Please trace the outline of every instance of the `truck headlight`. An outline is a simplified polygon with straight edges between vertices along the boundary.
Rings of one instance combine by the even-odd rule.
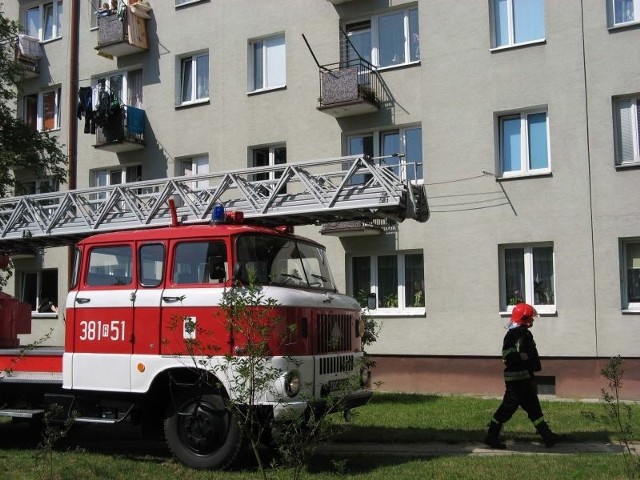
[[[290,397],[295,397],[299,393],[301,384],[300,376],[298,370],[293,370],[286,373],[284,380],[284,385],[286,393]]]

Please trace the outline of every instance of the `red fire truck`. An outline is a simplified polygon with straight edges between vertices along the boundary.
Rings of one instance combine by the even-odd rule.
[[[242,432],[225,402],[234,399],[233,375],[220,375],[229,357],[244,355],[243,337],[235,337],[221,306],[224,293],[234,285],[256,284],[264,297],[273,300],[275,321],[269,336],[270,365],[281,374],[272,387],[257,400],[276,421],[289,413],[324,407],[332,397],[339,397],[344,411],[365,404],[372,394],[366,387],[369,373],[362,363],[361,337],[364,327],[358,302],[337,292],[323,245],[293,234],[291,226],[340,220],[366,222],[374,218],[413,218],[425,222],[429,214],[423,187],[408,182],[380,159],[346,157],[281,167],[275,181],[259,180],[267,167],[90,189],[0,200],[1,249],[9,253],[37,246],[74,244],[74,261],[64,313],[65,347],[20,347],[17,334],[29,332],[30,308],[6,295],[0,296],[0,415],[36,421],[55,405],[58,420],[70,417],[77,423],[110,424],[129,421],[150,429],[163,423],[165,439],[174,455],[185,464],[197,468],[222,468],[232,463],[243,443]],[[327,169],[332,163],[341,165],[335,173]],[[188,348],[198,342],[198,352]]]

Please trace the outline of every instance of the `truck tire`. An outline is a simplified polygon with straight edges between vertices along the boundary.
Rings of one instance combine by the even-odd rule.
[[[175,457],[186,466],[197,469],[224,469],[230,466],[245,445],[242,430],[230,411],[226,409],[222,396],[215,394],[201,394],[191,391],[187,391],[177,396],[174,407],[165,420],[164,426],[165,438],[169,448]]]

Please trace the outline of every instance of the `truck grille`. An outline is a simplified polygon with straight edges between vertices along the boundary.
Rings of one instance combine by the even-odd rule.
[[[354,328],[352,325],[352,314],[318,314],[317,319],[318,345],[318,354],[352,350],[352,340]]]
[[[351,372],[354,367],[354,355],[344,355],[342,356],[335,356],[320,358],[319,367],[319,371],[320,375],[347,372]]]

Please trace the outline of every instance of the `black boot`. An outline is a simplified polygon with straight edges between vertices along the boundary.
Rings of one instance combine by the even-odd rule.
[[[499,437],[502,426],[503,425],[492,420],[488,425],[488,431],[484,441],[485,444],[495,449],[506,449],[506,444],[502,442]]]
[[[551,431],[547,423],[544,421],[536,425],[536,429],[542,438],[544,443],[546,447],[553,447],[560,439],[559,435]]]

